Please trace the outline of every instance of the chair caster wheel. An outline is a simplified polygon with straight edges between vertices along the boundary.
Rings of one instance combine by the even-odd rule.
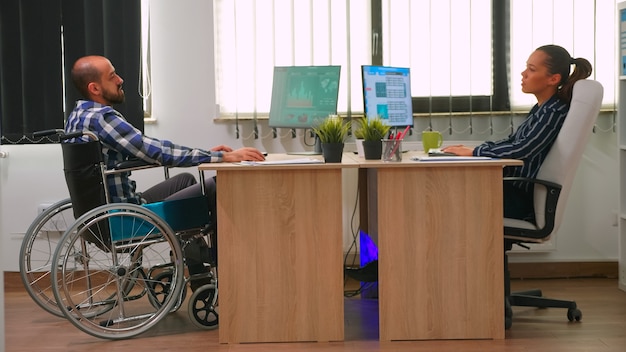
[[[505,329],[507,329],[507,330],[511,327],[512,323],[513,310],[508,298],[505,298]]]
[[[506,317],[505,320],[505,330],[507,330],[511,328],[512,324],[512,318],[510,317]]]
[[[582,318],[582,312],[577,308],[569,308],[567,312],[567,317],[570,322],[576,321],[580,321]]]

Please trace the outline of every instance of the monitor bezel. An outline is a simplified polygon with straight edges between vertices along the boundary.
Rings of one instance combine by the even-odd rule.
[[[309,68],[312,69],[332,69],[337,70],[337,95],[335,98],[335,108],[323,117],[326,118],[330,115],[337,115],[337,108],[339,97],[339,86],[341,79],[341,65],[294,65],[292,66],[275,66],[273,75],[271,99],[270,104],[270,110],[268,116],[268,126],[272,128],[308,129],[312,129],[316,125],[318,120],[314,120],[289,124],[277,118],[273,118],[274,114],[277,110],[275,109],[281,109],[284,107],[274,107],[275,99],[274,95],[276,92],[276,69],[298,69],[300,70]]]
[[[393,128],[411,126],[409,127],[413,127],[415,123],[414,120],[413,107],[411,89],[411,76],[410,67],[391,66],[381,65],[361,65],[361,74],[362,82],[361,86],[363,102],[363,114],[369,119],[375,118],[376,114],[368,114],[367,105],[367,98],[366,84],[366,69],[375,68],[389,70],[405,70],[408,75],[407,96],[405,99],[407,104],[410,108],[410,124],[395,124],[389,123],[389,121],[385,119],[384,121]]]

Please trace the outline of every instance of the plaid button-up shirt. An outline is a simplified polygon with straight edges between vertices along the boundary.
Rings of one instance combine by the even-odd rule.
[[[88,130],[96,134],[102,143],[103,159],[108,169],[112,169],[117,164],[130,158],[138,158],[150,163],[154,163],[166,166],[176,166],[180,167],[193,166],[200,163],[221,162],[223,153],[210,151],[178,145],[166,140],[160,140],[146,136],[140,131],[127,122],[121,114],[110,106],[106,106],[93,101],[79,100],[69,116],[65,126],[65,133]],[[136,183],[129,178],[130,172],[107,175],[107,184],[112,202],[126,202],[138,204],[143,203],[140,195],[136,193]],[[77,143],[89,141],[87,135],[77,138],[67,140],[68,143]]]

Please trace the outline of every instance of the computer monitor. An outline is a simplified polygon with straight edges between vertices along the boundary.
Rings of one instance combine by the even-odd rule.
[[[278,66],[274,68],[271,103],[268,126],[272,127],[305,129],[311,128],[317,124],[319,120],[337,114],[337,106],[340,72],[340,66]]]
[[[380,117],[389,125],[393,127],[406,126],[413,126],[412,101],[411,91],[410,68],[366,65],[362,65],[362,74],[364,110],[365,115],[369,118]]]

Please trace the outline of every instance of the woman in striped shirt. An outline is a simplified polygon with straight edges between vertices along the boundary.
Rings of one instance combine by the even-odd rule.
[[[455,145],[444,148],[445,151],[464,156],[482,156],[517,159],[524,162],[523,166],[505,167],[504,177],[522,177],[535,178],[557,136],[568,112],[572,96],[572,90],[575,82],[590,76],[592,67],[588,60],[581,58],[572,58],[566,49],[556,45],[546,45],[538,48],[528,58],[526,68],[521,74],[522,78],[521,84],[523,92],[536,95],[537,103],[530,111],[527,117],[511,135],[499,141],[483,143],[474,148],[461,145]],[[505,217],[534,221],[532,189],[528,183],[504,183],[504,213]],[[570,75],[571,65],[574,65],[574,70]]]

